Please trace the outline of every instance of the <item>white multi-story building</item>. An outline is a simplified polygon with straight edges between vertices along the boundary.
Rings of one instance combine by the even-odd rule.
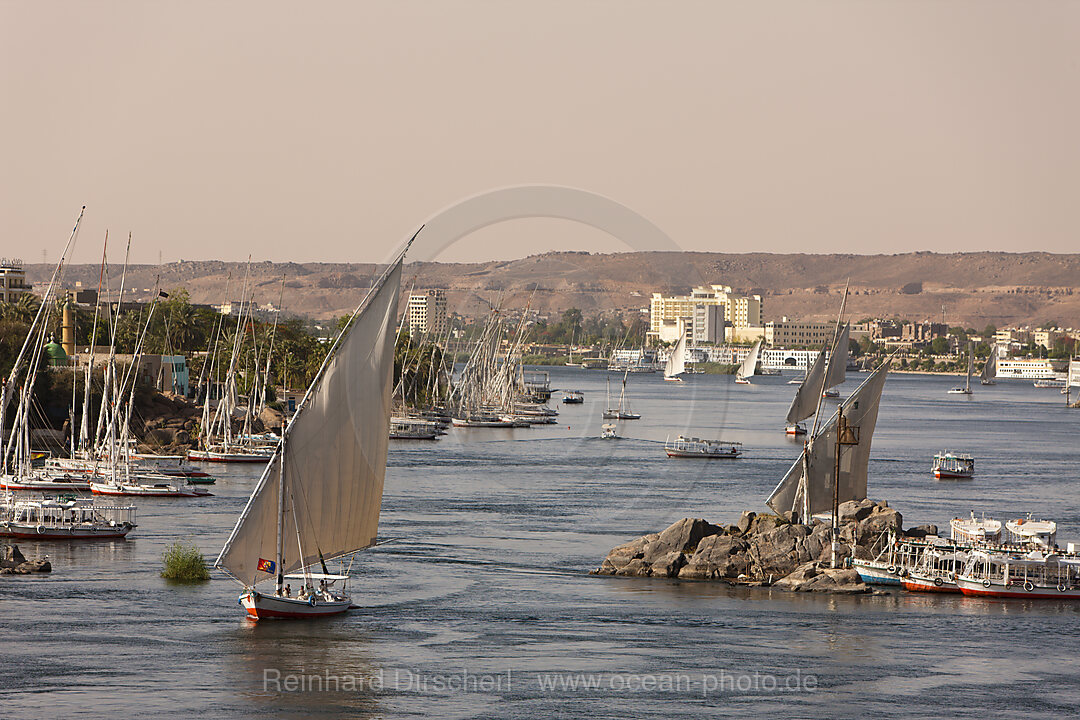
[[[447,307],[445,291],[441,289],[432,289],[417,293],[412,293],[409,298],[408,307],[408,319],[410,335],[415,336],[429,333],[438,336],[445,334],[447,327]]]
[[[32,286],[26,283],[24,270],[22,261],[18,259],[0,258],[0,301],[7,302],[15,302],[23,295],[31,292]]]
[[[660,293],[653,293],[650,304],[650,323],[649,336],[659,339],[666,326],[669,334],[672,323],[682,320],[688,337],[697,343],[724,342],[723,325],[739,328],[760,325],[762,304],[761,295],[745,296],[736,295],[730,286],[712,285],[693,288],[689,296],[665,296]],[[708,310],[716,306],[721,310]]]

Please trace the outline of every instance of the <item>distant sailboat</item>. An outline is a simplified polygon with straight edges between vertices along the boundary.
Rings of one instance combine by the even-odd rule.
[[[605,419],[632,420],[640,419],[641,415],[632,411],[630,407],[629,398],[626,391],[627,385],[627,373],[630,371],[625,369],[622,381],[622,388],[617,407],[612,407],[610,395],[610,378],[608,381],[608,386],[607,401],[602,416]]]
[[[969,343],[967,369],[965,384],[963,387],[954,387],[948,390],[948,394],[960,394],[971,395],[971,380],[974,369],[974,361],[973,344]]]
[[[344,613],[352,605],[344,586],[349,573],[331,574],[325,564],[376,544],[387,456],[397,310],[403,254],[374,286],[337,339],[291,421],[215,564],[244,587],[238,601],[251,618],[310,618]],[[275,580],[272,592],[257,591],[257,584]],[[299,592],[289,592],[285,579],[299,581]]]
[[[740,365],[736,372],[735,381],[738,384],[751,384],[749,378],[753,376],[755,372],[761,344],[761,340],[757,340],[746,357]]]
[[[686,345],[686,337],[684,333],[680,338],[669,356],[665,367],[664,376],[664,381],[679,382],[683,380],[678,376],[686,371],[685,365]]]
[[[981,384],[985,386],[996,385],[997,367],[997,362],[998,356],[996,346],[991,348],[991,352],[983,368],[981,375]]]

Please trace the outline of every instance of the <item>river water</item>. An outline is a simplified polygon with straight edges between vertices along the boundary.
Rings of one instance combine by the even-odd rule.
[[[977,712],[983,718],[1056,718],[1076,716],[1080,703],[1080,603],[997,601],[896,592],[866,597],[807,595],[698,582],[589,576],[612,546],[689,516],[733,523],[743,509],[765,510],[762,502],[798,454],[798,444],[784,436],[781,423],[794,390],[785,377],[759,377],[751,387],[733,385],[731,376],[693,376],[677,386],[655,375],[630,376],[629,395],[642,420],[619,423],[620,441],[599,440],[607,373],[555,367],[552,386],[585,391],[585,405],[561,406],[560,425],[517,430],[455,429],[437,443],[392,442],[379,536],[392,541],[357,556],[351,587],[359,609],[335,620],[249,623],[236,603],[238,587],[221,575],[197,587],[169,585],[159,577],[163,549],[176,538],[192,541],[214,558],[259,475],[252,468],[222,468],[211,499],[139,499],[139,526],[127,541],[76,545],[23,542],[27,557],[50,556],[55,570],[50,575],[0,578],[0,707],[5,718],[96,717],[301,717],[590,718],[689,717],[953,717]],[[972,397],[946,395],[955,378],[893,374],[887,383],[873,446],[869,495],[901,510],[906,525],[947,522],[974,509],[1004,519],[1032,512],[1058,521],[1061,541],[1080,540],[1080,411],[1065,409],[1063,396],[1018,380],[976,389]],[[747,453],[735,461],[668,460],[661,451],[665,436],[680,433],[742,441]],[[978,475],[971,481],[934,481],[929,474],[932,454],[947,448],[976,455]],[[846,396],[865,375],[853,375],[841,389]]]

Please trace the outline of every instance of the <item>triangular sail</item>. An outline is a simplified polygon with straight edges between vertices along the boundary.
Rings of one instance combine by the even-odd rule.
[[[754,375],[756,368],[761,342],[759,339],[752,347],[750,351],[737,370],[736,375],[737,379],[746,379]]]
[[[849,324],[845,324],[842,328],[836,341],[831,349],[825,388],[832,388],[845,382],[846,378],[846,368],[849,352]]]
[[[372,546],[376,541],[387,455],[396,320],[402,261],[398,260],[379,285],[369,294],[311,388],[264,473],[216,563],[241,582],[253,584],[271,576],[257,569],[260,560],[277,556],[279,507],[285,511],[281,539],[285,550],[280,572],[288,572]],[[285,465],[283,483],[280,478],[283,453]],[[285,489],[279,506],[279,485]]]
[[[989,355],[982,371],[981,378],[983,382],[993,381],[996,377],[997,367],[997,352],[996,347],[992,347]]]
[[[837,415],[835,414],[810,442],[765,503],[778,514],[795,511],[802,515],[807,504],[811,515],[832,509],[837,445]],[[881,395],[891,362],[891,357],[865,380],[855,392],[841,405],[848,426],[858,428],[858,444],[844,446],[841,456],[838,489],[839,502],[865,499],[867,492],[867,471],[872,439]],[[800,488],[807,496],[804,503]]]
[[[792,424],[797,423],[814,415],[817,410],[826,365],[824,349],[819,352],[798,389],[789,409],[786,419],[787,423]]]
[[[665,377],[674,377],[685,372],[686,338],[685,334],[680,337],[667,361],[665,368]]]

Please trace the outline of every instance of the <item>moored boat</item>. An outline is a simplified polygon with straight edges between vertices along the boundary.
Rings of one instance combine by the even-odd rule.
[[[741,443],[725,441],[704,439],[679,435],[675,440],[666,440],[665,445],[665,453],[670,458],[726,459],[733,459],[739,457],[743,451]]]
[[[1080,600],[1080,558],[1062,556],[1053,552],[1033,551],[1027,553],[980,549],[972,552],[963,570],[957,574],[956,582],[963,595],[989,597],[1064,600]]]
[[[567,391],[561,401],[565,404],[584,404],[584,397],[582,391]]]
[[[39,499],[17,499],[9,494],[6,498],[0,498],[0,537],[19,539],[54,540],[76,540],[123,539],[136,525],[136,508],[132,506],[120,506],[98,505],[91,500],[67,496]]]

